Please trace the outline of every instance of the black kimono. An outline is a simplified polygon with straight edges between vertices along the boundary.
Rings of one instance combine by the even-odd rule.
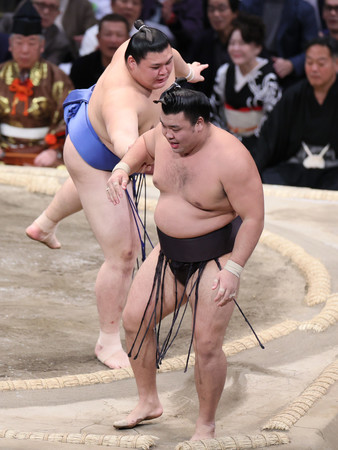
[[[331,87],[323,104],[319,104],[314,95],[313,89],[306,79],[301,81],[284,92],[282,97],[263,126],[258,141],[254,158],[259,169],[264,183],[277,184],[326,189],[338,189],[338,79]],[[314,156],[309,163],[309,150]]]

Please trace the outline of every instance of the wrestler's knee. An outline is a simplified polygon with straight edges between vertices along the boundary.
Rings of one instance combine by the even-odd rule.
[[[120,259],[127,264],[134,264],[138,253],[138,247],[133,245],[131,245],[124,249],[120,252]]]
[[[130,236],[126,239],[116,237],[118,240],[114,246],[112,252],[116,259],[116,257],[123,262],[128,263],[134,263],[137,256],[139,252],[139,243],[133,240],[132,236]]]
[[[130,247],[120,250],[121,251],[116,250],[116,251],[113,250],[109,252],[105,252],[105,263],[109,266],[110,270],[115,271],[120,271],[124,273],[129,273],[134,268],[137,256],[137,251]]]
[[[122,314],[122,322],[125,333],[129,335],[133,335],[136,333],[140,323],[141,318],[140,318],[139,314],[137,314],[134,307],[130,305],[131,304],[127,302]]]
[[[194,338],[194,348],[196,356],[198,356],[199,360],[204,362],[205,365],[209,360],[213,360],[214,358],[218,358],[222,351],[222,345],[223,339],[217,338],[218,339],[210,338],[209,333],[205,331],[204,333],[195,333]]]

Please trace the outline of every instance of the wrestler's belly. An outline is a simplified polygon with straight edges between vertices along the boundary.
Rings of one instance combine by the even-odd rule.
[[[157,227],[167,235],[178,238],[186,238],[200,236],[221,228],[231,222],[237,216],[232,210],[228,212],[222,211],[207,211],[199,209],[184,201],[175,197],[160,197],[154,213],[154,220]]]

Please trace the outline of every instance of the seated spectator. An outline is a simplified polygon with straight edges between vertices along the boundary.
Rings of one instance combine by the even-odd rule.
[[[241,0],[241,10],[261,17],[266,27],[265,47],[269,52],[273,60],[274,69],[279,77],[283,87],[287,87],[304,77],[304,63],[305,59],[304,48],[307,42],[314,38],[318,35],[319,29],[314,9],[308,1],[304,0]]]
[[[11,58],[11,54],[9,50],[9,34],[0,32],[0,63],[8,60]]]
[[[127,20],[122,16],[113,13],[105,16],[99,22],[98,40],[99,48],[94,52],[79,58],[73,63],[70,75],[70,77],[76,89],[83,88],[87,88],[95,84],[97,80],[111,61],[112,58],[115,52],[120,45],[129,38],[129,25]]]
[[[232,21],[232,29],[228,44],[228,51],[231,61],[223,65],[218,69],[211,102],[216,112],[215,123],[238,137],[249,150],[253,153],[260,128],[267,115],[281,97],[281,90],[278,83],[278,79],[269,60],[258,56],[262,50],[264,42],[264,24],[259,17],[243,13],[239,13],[238,17]]]
[[[326,30],[327,34],[328,34],[335,39],[338,40],[338,0],[324,0],[324,2],[322,16],[326,26]]]
[[[76,55],[71,50],[71,43],[65,33],[58,28],[54,22],[59,13],[60,0],[33,0],[33,4],[35,8],[41,16],[42,32],[45,41],[43,54],[42,57],[47,60],[57,65],[63,62],[72,61]],[[7,33],[10,33],[13,21],[13,17],[14,13],[5,13],[0,24],[0,31]],[[20,9],[27,0],[21,1],[16,11]]]
[[[65,125],[63,119],[63,102],[73,86],[69,78],[55,65],[40,58],[44,47],[44,38],[42,34],[41,19],[31,2],[27,1],[15,12],[10,39],[10,48],[13,59],[0,65],[0,129],[1,159],[8,164],[47,166],[54,167],[62,163],[62,151],[65,132]]]
[[[148,25],[156,28],[160,28],[168,37],[172,44],[181,54],[185,59],[188,55],[188,50],[191,46],[198,35],[204,27],[204,21],[203,0],[143,0],[143,7],[141,17]]]
[[[111,0],[111,4],[113,12],[122,16],[126,18],[129,24],[130,34],[133,34],[135,30],[134,27],[134,22],[140,18],[142,7],[142,0]],[[79,53],[83,56],[97,50],[98,46],[97,33],[98,35],[98,25],[94,25],[87,30],[83,38]]]
[[[98,23],[97,22],[92,4],[89,0],[60,0],[60,13],[55,20],[55,24],[63,31],[64,31],[72,45],[72,53],[75,57],[79,57],[79,49],[85,32],[89,28]],[[45,0],[37,0],[42,3],[45,3]]]
[[[338,83],[336,71],[338,56],[337,41],[330,37],[318,37],[308,44],[306,51],[305,72],[307,78],[286,90],[262,127],[254,158],[259,169],[264,183],[336,190],[338,189],[338,135],[337,131],[338,117]]]
[[[207,14],[211,27],[199,33],[199,37],[192,46],[188,59],[193,61],[197,60],[203,63],[208,63],[209,66],[203,73],[205,79],[202,83],[198,83],[192,87],[201,91],[209,97],[211,96],[216,75],[217,69],[223,64],[230,61],[227,48],[228,39],[231,29],[231,22],[238,15],[239,0],[207,0]]]

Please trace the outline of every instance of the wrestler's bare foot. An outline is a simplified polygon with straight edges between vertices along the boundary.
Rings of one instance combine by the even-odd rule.
[[[128,356],[122,347],[119,333],[105,333],[100,330],[100,335],[95,348],[95,352],[97,359],[108,367],[112,369],[131,367]]]
[[[44,211],[31,225],[26,228],[26,235],[30,238],[34,240],[38,241],[46,245],[52,249],[61,249],[61,244],[57,239],[55,235],[56,227],[57,227],[57,223],[51,220],[46,216]]]
[[[193,441],[199,440],[214,439],[215,435],[215,423],[205,424],[198,424],[198,422],[197,422],[194,434],[190,440]]]
[[[157,418],[161,416],[164,410],[158,400],[154,403],[149,403],[145,404],[140,402],[132,412],[128,415],[126,419],[114,422],[113,426],[118,429],[128,429],[133,428],[145,421],[151,420]]]

